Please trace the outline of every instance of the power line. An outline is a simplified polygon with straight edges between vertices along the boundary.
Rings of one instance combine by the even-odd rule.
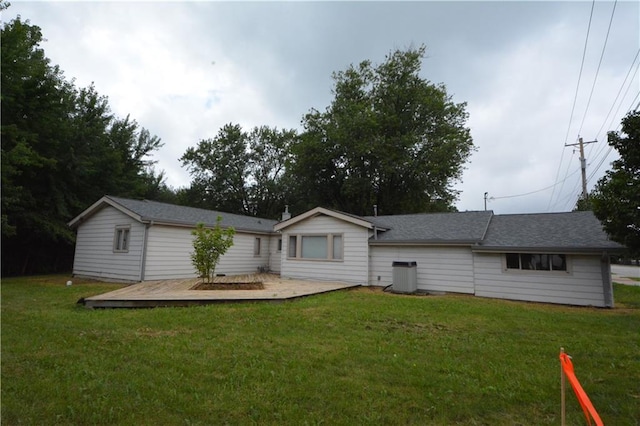
[[[615,107],[617,103],[621,93],[625,86],[631,72],[634,68],[636,61],[640,55],[640,49],[638,49],[626,75],[610,108],[601,126],[596,134],[596,139],[598,139],[608,120],[611,113]],[[597,161],[598,157],[606,147],[606,145],[601,145],[597,150],[594,156],[594,160],[592,161]],[[635,76],[638,71],[638,66],[629,83],[631,85]],[[594,146],[591,146],[587,155],[590,157]],[[627,91],[625,91],[625,96],[629,89],[627,87]],[[621,104],[624,98],[624,97],[620,100]],[[611,127],[611,124],[608,126]]]
[[[520,197],[529,195],[541,192],[549,189],[563,182],[559,181],[551,185],[540,189],[521,194],[509,195],[507,196],[491,197],[488,199],[493,200],[504,199]],[[567,178],[579,172],[576,170],[565,178],[564,180],[569,179]]]
[[[592,2],[588,26],[584,45],[583,52],[579,74],[575,92],[567,130],[563,146],[567,143],[571,126],[572,119],[574,114],[580,85],[581,78],[584,66],[589,36],[592,20],[595,3],[595,0],[592,1]],[[555,180],[558,180],[560,170],[561,170],[565,147],[563,147],[563,152],[561,156],[561,160],[556,173]],[[547,209],[548,211],[551,205],[555,192],[555,187],[551,195]],[[565,174],[565,178],[563,181],[567,178]]]
[[[590,93],[585,110],[582,121],[578,130],[578,134],[580,134],[585,121],[592,97],[596,84],[598,78],[599,72],[605,52],[609,36],[614,15],[616,8],[617,0],[614,3],[607,32],[606,35],[601,54]]]
[[[552,207],[554,207],[558,204],[560,196],[564,187],[564,183],[567,179],[569,175],[569,171],[571,164],[570,160],[567,164],[566,170],[565,171],[565,175],[561,182],[562,182],[562,184],[558,192],[558,196],[555,203],[554,202],[553,206],[549,206],[547,210],[549,211]],[[571,156],[575,155],[575,150],[574,149]],[[578,172],[576,170],[574,173]],[[565,147],[566,149],[566,144]]]
[[[634,67],[636,61],[640,55],[640,49],[638,49],[633,60],[631,65],[622,83],[607,115],[600,128],[596,134],[596,138],[599,136],[616,104],[630,74]],[[634,75],[638,72],[638,67]],[[633,76],[630,80],[633,81]]]
[[[593,0],[591,8],[590,15],[585,41],[580,69],[575,93],[567,131],[565,138],[565,144],[568,140],[568,138],[571,127],[571,123],[575,109],[576,104],[580,85],[581,78],[584,66],[590,30],[593,14],[595,4],[595,0]]]
[[[588,181],[592,179],[604,162],[614,147],[609,145],[609,148],[596,167],[591,173],[587,180]],[[638,92],[631,103],[630,107],[625,115],[632,111],[634,109],[633,105],[640,96],[640,92]],[[636,110],[640,107],[640,103],[638,103],[635,107]],[[616,131],[621,127],[621,122],[616,128],[615,132]]]
[[[634,79],[640,67],[639,63],[634,73],[629,81],[629,84],[626,89],[622,97],[614,115],[612,117],[611,121],[608,126],[610,129],[613,125],[613,122],[617,117],[623,102],[627,95],[632,85]],[[602,144],[597,151],[594,157],[594,161],[595,161],[607,146]],[[610,152],[610,149],[600,162],[600,166],[604,160]],[[638,96],[638,94],[631,103],[632,106]],[[619,122],[616,128],[621,127]],[[601,128],[601,130],[604,126],[604,123],[606,123],[606,119]],[[615,106],[615,102],[611,107]],[[624,87],[622,85],[621,89]],[[601,132],[599,130],[598,134]],[[635,64],[635,57],[634,62]],[[630,111],[631,109],[627,110]]]

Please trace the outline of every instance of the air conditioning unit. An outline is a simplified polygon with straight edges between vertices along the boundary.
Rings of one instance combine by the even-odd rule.
[[[395,261],[392,263],[393,273],[393,277],[392,288],[394,292],[403,293],[415,293],[417,290],[417,262],[413,261],[411,262]]]

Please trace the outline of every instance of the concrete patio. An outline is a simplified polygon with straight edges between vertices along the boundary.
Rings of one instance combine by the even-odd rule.
[[[218,303],[262,301],[285,301],[317,294],[357,287],[360,285],[334,282],[311,281],[290,279],[283,279],[279,275],[269,274],[258,274],[247,276],[216,277],[215,282],[219,283],[248,282],[262,282],[265,289],[257,290],[191,290],[199,282],[197,278],[141,282],[103,294],[82,299],[78,302],[89,308],[138,308],[200,305]]]

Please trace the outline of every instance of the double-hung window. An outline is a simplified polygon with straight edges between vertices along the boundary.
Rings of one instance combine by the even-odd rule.
[[[114,239],[113,246],[113,252],[129,252],[130,229],[130,225],[118,225],[115,229]]]

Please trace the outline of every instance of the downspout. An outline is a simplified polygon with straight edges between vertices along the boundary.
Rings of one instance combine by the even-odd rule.
[[[147,247],[148,243],[148,232],[149,228],[153,225],[153,221],[151,221],[147,223],[146,222],[145,226],[143,238],[142,252],[140,268],[140,282],[144,281],[145,277],[146,267]]]
[[[607,252],[603,252],[601,259],[601,270],[603,290],[604,299],[604,303],[605,307],[614,308],[613,292],[611,279],[611,275],[610,258]]]

